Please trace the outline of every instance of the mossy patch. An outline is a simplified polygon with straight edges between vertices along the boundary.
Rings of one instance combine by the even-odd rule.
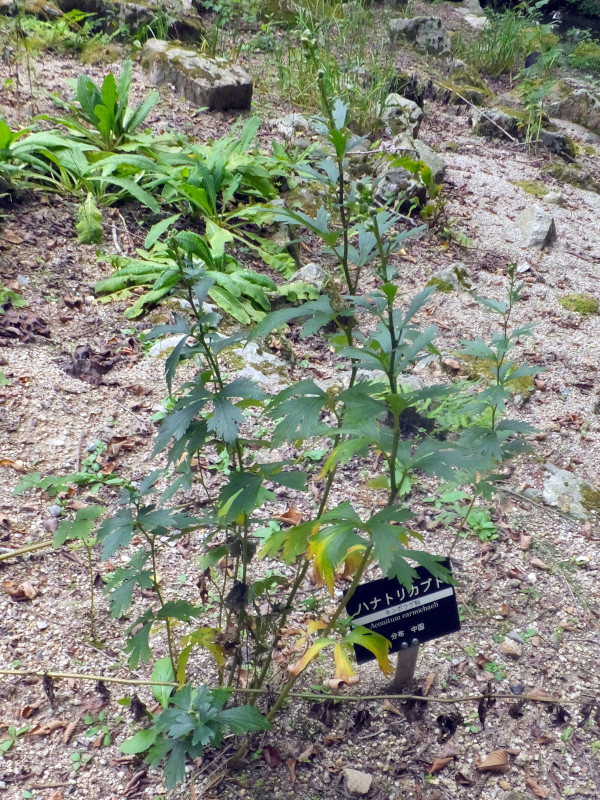
[[[581,503],[587,512],[595,514],[600,514],[600,490],[597,489],[587,484],[585,484],[580,487]]]
[[[104,44],[98,40],[92,40],[83,47],[80,56],[80,61],[84,64],[108,64],[117,62],[121,58],[122,52],[120,48],[114,44]]]
[[[548,189],[547,185],[540,181],[532,180],[517,180],[511,182],[516,186],[522,189],[528,194],[539,198],[548,194]]]
[[[586,171],[569,165],[556,163],[546,167],[544,171],[556,179],[562,182],[584,190],[600,193],[600,184]]]
[[[451,283],[440,278],[433,277],[426,283],[426,287],[435,286],[436,290],[445,294],[449,294],[455,289]]]
[[[575,293],[566,296],[559,299],[559,304],[568,311],[572,311],[578,313],[583,316],[598,314],[599,310],[599,304],[597,299],[592,295],[584,293],[580,294]]]

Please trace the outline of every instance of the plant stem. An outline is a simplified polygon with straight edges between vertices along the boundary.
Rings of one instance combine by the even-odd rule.
[[[594,698],[587,695],[583,698],[541,697],[524,694],[517,697],[513,694],[508,693],[467,695],[456,697],[444,697],[401,694],[351,695],[334,695],[306,692],[289,692],[288,696],[318,701],[332,699],[336,702],[363,702],[383,700],[417,700],[430,703],[451,704],[456,704],[464,702],[476,702],[486,698],[496,699],[523,700],[548,704],[574,705],[587,703],[592,699],[599,700],[600,696]],[[0,669],[0,675],[20,677],[36,676],[41,677],[47,676],[53,679],[72,679],[93,682],[111,683],[130,686],[163,686],[178,687],[179,683],[172,681],[154,681],[138,679],[125,679],[112,676],[36,670],[13,669]],[[265,689],[257,688],[237,688],[236,692],[247,694],[278,694],[277,690],[270,687]]]

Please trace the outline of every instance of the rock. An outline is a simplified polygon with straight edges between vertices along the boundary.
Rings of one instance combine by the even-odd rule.
[[[154,358],[158,358],[165,354],[167,355],[178,345],[182,338],[185,338],[185,335],[174,335],[163,338],[154,343],[148,352],[149,357]]]
[[[555,99],[551,97],[546,107],[549,116],[573,122],[582,126],[595,133],[600,133],[600,100],[586,89],[572,90],[564,84],[560,84],[557,91],[561,96]]]
[[[546,202],[550,204],[554,204],[562,206],[564,203],[565,198],[562,192],[552,191],[545,195],[541,198]]]
[[[552,131],[542,128],[539,132],[537,140],[537,144],[544,147],[553,153],[573,160],[577,157],[575,147],[571,139],[566,135],[556,131]]]
[[[554,219],[548,214],[538,205],[534,204],[526,209],[517,216],[516,220],[516,224],[524,237],[526,246],[541,248],[552,243],[556,237],[556,230]]]
[[[347,768],[343,770],[346,790],[351,796],[365,796],[370,790],[373,778],[371,774],[358,771],[358,770]]]
[[[493,138],[508,138],[506,134],[518,139],[520,136],[520,129],[522,124],[522,120],[501,109],[493,108],[481,114],[474,120],[473,128],[474,134],[486,136]]]
[[[475,134],[496,138],[512,138],[523,142],[527,136],[527,117],[521,111],[509,109],[494,108],[487,110],[474,120],[473,130]],[[537,143],[554,153],[571,159],[575,158],[576,153],[574,145],[569,137],[559,132],[541,128],[538,134]]]
[[[276,129],[287,139],[291,139],[297,131],[305,133],[310,132],[310,125],[307,119],[301,114],[291,113],[274,122]]]
[[[460,104],[464,99],[477,106],[485,105],[494,97],[493,93],[487,84],[476,71],[459,60],[455,60],[450,66],[449,75],[449,80],[445,80],[444,84],[451,93],[449,101],[454,104]]]
[[[295,273],[290,279],[290,283],[296,281],[300,281],[315,287],[320,292],[322,288],[326,277],[326,274],[322,267],[314,262],[310,262]]]
[[[431,16],[419,16],[407,19],[392,19],[389,24],[389,35],[392,43],[405,40],[413,44],[417,50],[426,53],[438,55],[444,55],[450,52],[451,45],[449,35],[440,18]]]
[[[414,102],[396,93],[389,94],[384,103],[384,109],[382,115],[382,120],[385,124],[388,135],[393,136],[407,130],[413,138],[417,137],[424,115],[422,109]]]
[[[62,16],[62,12],[59,7],[49,0],[26,0],[17,4],[16,0],[0,0],[0,14],[15,15],[21,10],[27,14],[34,15],[42,18],[49,19]]]
[[[419,160],[423,161],[430,169],[432,173],[434,183],[438,185],[443,183],[445,177],[446,165],[442,157],[422,141],[416,140],[414,144]]]
[[[196,105],[206,107],[210,110],[249,109],[251,104],[253,85],[252,78],[240,67],[229,63],[223,59],[206,57],[195,50],[181,47],[175,43],[149,38],[142,50],[141,62],[152,85],[172,84],[177,92]]]
[[[501,648],[504,654],[505,654],[512,658],[517,659],[522,656],[522,648],[520,644],[512,640],[511,638],[505,637],[502,643]]]
[[[542,496],[545,503],[584,521],[590,519],[593,515],[597,516],[600,511],[600,490],[568,471],[560,469],[550,462],[546,462]]]
[[[132,2],[125,0],[56,0],[58,7],[64,12],[77,10],[93,14],[105,31],[113,32],[125,25],[134,31],[145,25],[150,25],[155,22],[158,8],[156,4],[143,0]],[[169,37],[198,42],[205,32],[200,15],[190,0],[163,0],[160,7],[170,17]]]
[[[289,385],[288,371],[289,367],[281,358],[260,348],[256,342],[250,342],[242,348],[234,348],[227,360],[229,368],[235,372],[236,377],[248,378],[258,384],[263,388],[273,392],[277,392]]]
[[[379,181],[376,191],[376,197],[386,203],[391,200],[399,200],[399,210],[404,210],[409,208],[415,198],[419,207],[425,204],[427,200],[427,189],[420,177],[399,166],[395,167],[384,166],[378,175]]]
[[[449,293],[454,290],[463,291],[471,291],[473,286],[464,263],[458,262],[446,268],[444,268],[434,273],[427,283],[427,286],[436,286],[437,291],[444,293]]]
[[[62,509],[60,505],[56,504],[54,504],[48,509],[49,513],[52,517],[57,517],[61,516],[62,512]]]

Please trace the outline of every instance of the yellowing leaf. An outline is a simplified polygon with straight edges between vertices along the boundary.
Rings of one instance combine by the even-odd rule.
[[[380,668],[385,676],[390,676],[394,672],[394,668],[388,656],[391,644],[385,637],[362,626],[359,626],[348,633],[344,639],[344,643],[357,644],[367,649],[375,655]]]
[[[334,639],[324,638],[317,641],[312,645],[301,659],[293,665],[288,666],[288,672],[294,676],[298,676],[306,667],[320,652],[324,648],[334,643]]]
[[[351,579],[354,575],[362,559],[365,548],[363,545],[356,545],[348,551],[344,564],[344,569],[341,575],[341,579]]]
[[[327,624],[322,620],[311,620],[313,619],[307,621],[307,631],[309,635],[314,633],[318,630],[322,630],[326,628]]]
[[[336,644],[334,651],[334,656],[336,669],[334,678],[349,684],[357,682],[355,681],[356,675],[348,656],[342,644]]]

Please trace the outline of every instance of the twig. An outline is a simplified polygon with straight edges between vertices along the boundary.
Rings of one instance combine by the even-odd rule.
[[[53,543],[53,540],[47,540],[33,544],[25,546],[0,555],[0,562],[15,557],[39,550],[44,548],[51,547]]]
[[[114,246],[116,251],[119,255],[123,255],[123,251],[119,243],[118,238],[116,227],[113,220],[112,227],[112,237]]]
[[[600,696],[586,694],[585,699],[550,697],[540,697],[536,695],[505,693],[465,695],[452,698],[406,694],[348,695],[330,695],[307,692],[289,692],[288,696],[293,697],[318,701],[331,699],[335,701],[350,702],[361,702],[385,700],[415,700],[428,703],[455,704],[465,702],[477,702],[486,698],[516,700],[525,700],[549,704],[579,704],[593,700],[600,700]],[[117,678],[112,676],[75,673],[63,673],[40,670],[8,669],[0,669],[0,675],[15,676],[47,676],[54,679],[69,678],[87,681],[99,681],[124,685],[147,686],[166,686],[177,687],[181,685],[176,682]],[[250,694],[282,694],[271,688],[248,688],[236,687],[235,692]]]
[[[76,472],[79,472],[80,468],[81,460],[81,452],[83,441],[84,435],[84,431],[82,430],[79,437],[76,458]]]

